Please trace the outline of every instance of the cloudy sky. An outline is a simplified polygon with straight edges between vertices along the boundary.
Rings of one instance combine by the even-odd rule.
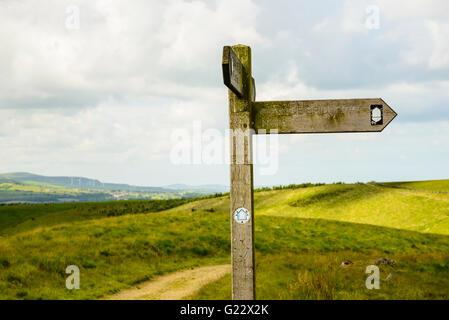
[[[228,124],[227,90],[223,84],[221,70],[222,46],[241,43],[252,46],[253,73],[257,86],[257,100],[283,100],[382,97],[400,115],[381,133],[359,134],[294,135],[280,137],[278,171],[266,176],[255,165],[255,184],[262,185],[311,182],[408,180],[449,178],[449,1],[443,0],[267,1],[247,0],[197,1],[43,0],[0,0],[0,172],[25,171],[48,175],[86,176],[108,182],[120,182],[141,185],[165,185],[173,183],[202,184],[229,184],[229,166],[225,164],[175,164],[170,157],[174,144],[173,135],[176,130],[193,133],[200,124],[202,130],[215,129],[224,134]]]

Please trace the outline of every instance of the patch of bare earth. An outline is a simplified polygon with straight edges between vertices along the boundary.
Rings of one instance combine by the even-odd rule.
[[[141,283],[128,289],[123,290],[115,294],[102,298],[106,300],[179,300],[194,294],[202,288],[203,286],[224,276],[231,271],[231,267],[228,263],[227,265],[210,266],[187,270],[161,276],[155,278],[149,281]]]

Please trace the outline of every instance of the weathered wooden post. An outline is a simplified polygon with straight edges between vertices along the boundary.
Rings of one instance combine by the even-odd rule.
[[[232,298],[238,300],[251,300],[255,298],[254,240],[253,242],[254,230],[253,182],[252,145],[253,124],[252,113],[253,97],[254,97],[251,73],[251,52],[250,47],[241,45],[231,47],[225,47],[223,54],[223,69],[224,79],[229,88],[230,141],[231,151],[231,163],[230,167],[231,181],[230,200],[231,222],[232,278]]]
[[[251,70],[251,51],[248,46],[237,45],[232,47],[225,46],[223,50],[223,60],[222,65],[224,83],[229,89],[230,140],[231,152],[231,192],[230,196],[231,226],[232,274],[232,298],[238,300],[250,300],[255,299],[254,225],[252,134],[264,134],[274,132],[281,134],[320,133],[380,132],[397,116],[396,112],[391,108],[381,98],[281,101],[275,101],[255,102],[255,85]]]

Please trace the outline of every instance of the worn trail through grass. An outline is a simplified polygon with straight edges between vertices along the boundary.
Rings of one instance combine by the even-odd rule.
[[[109,300],[179,300],[196,293],[204,286],[209,283],[219,279],[231,272],[231,265],[222,265],[202,267],[173,273],[158,277],[153,280],[141,283],[129,289],[123,290],[113,295],[108,296],[102,299]]]

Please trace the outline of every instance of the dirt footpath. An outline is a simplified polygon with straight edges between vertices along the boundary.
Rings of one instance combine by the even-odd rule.
[[[228,263],[227,265],[223,265],[203,267],[174,273],[154,278],[153,280],[141,283],[131,288],[123,290],[115,294],[102,298],[106,300],[177,300],[182,299],[195,293],[203,286],[224,276],[231,272],[231,267]]]

